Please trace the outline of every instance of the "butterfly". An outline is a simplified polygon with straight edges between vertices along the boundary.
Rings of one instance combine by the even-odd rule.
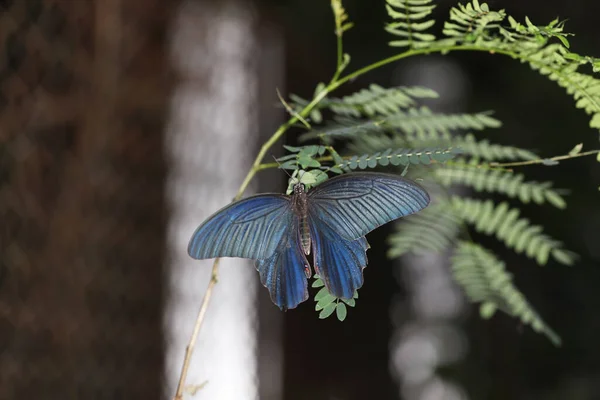
[[[339,175],[324,182],[307,191],[302,183],[295,183],[291,196],[280,194],[262,194],[249,197],[233,203],[216,212],[195,230],[188,247],[188,254],[195,259],[207,259],[221,257],[237,257],[254,259],[262,283],[269,291],[272,302],[283,310],[294,308],[308,298],[307,280],[311,277],[311,268],[307,256],[312,256],[315,273],[319,275],[330,293],[336,297],[350,299],[363,283],[363,270],[367,264],[366,250],[370,247],[364,235],[387,222],[423,210],[429,203],[430,199],[426,190],[413,181],[391,174],[365,172]]]

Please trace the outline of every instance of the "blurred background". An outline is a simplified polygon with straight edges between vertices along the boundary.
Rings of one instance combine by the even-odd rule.
[[[335,68],[335,39],[328,1],[272,0],[0,0],[0,331],[0,399],[171,399],[186,346],[209,277],[211,262],[190,261],[185,249],[194,227],[233,198],[261,144],[285,118],[274,90],[310,97],[317,82],[328,80]],[[369,264],[357,304],[343,324],[332,318],[320,321],[311,300],[284,314],[271,303],[250,261],[223,260],[218,284],[192,362],[188,384],[204,385],[191,399],[404,399],[408,400],[501,399],[600,399],[600,294],[599,202],[600,166],[591,158],[574,159],[553,167],[530,166],[522,170],[532,180],[552,180],[570,192],[568,209],[561,213],[547,207],[523,208],[527,218],[544,224],[550,233],[582,257],[572,269],[550,264],[543,269],[489,240],[484,243],[506,260],[518,286],[563,339],[562,349],[502,314],[484,322],[452,282],[445,257],[431,256],[387,261],[385,239],[393,227],[386,226],[369,235]],[[472,112],[493,109],[505,126],[489,134],[492,141],[534,149],[544,157],[567,153],[577,142],[589,149],[600,147],[597,133],[588,128],[588,118],[560,88],[514,60],[489,54],[455,54],[414,58],[375,71],[342,88],[337,95],[348,94],[369,84],[430,86],[442,95],[432,106],[438,110]],[[591,0],[541,1],[493,0],[489,7],[505,9],[520,21],[527,15],[539,26],[557,17],[568,20],[566,29],[578,35],[569,39],[576,53],[600,56],[599,3]],[[346,34],[345,50],[352,55],[351,70],[393,54],[382,26],[387,19],[383,1],[346,0],[344,4],[356,26]],[[262,172],[248,192],[283,191],[286,178],[281,172]],[[453,1],[439,0],[435,18],[444,20]],[[295,143],[295,131],[289,132],[287,143]]]

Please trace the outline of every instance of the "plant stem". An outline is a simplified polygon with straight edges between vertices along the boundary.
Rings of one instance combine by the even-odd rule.
[[[218,278],[218,268],[220,259],[216,259],[213,264],[210,280],[201,305],[189,343],[186,348],[185,355],[176,392],[174,399],[177,400],[183,400],[183,393],[185,386],[185,382],[191,358],[203,320],[207,310],[214,286],[216,285]]]
[[[342,71],[343,55],[343,34],[341,16],[341,14],[343,11],[339,9],[342,7],[341,2],[332,0],[331,3],[335,24],[336,43],[337,53],[337,62],[336,71],[332,77],[331,82],[335,82],[339,77]]]
[[[343,77],[332,83],[333,84],[329,89],[333,90],[347,82],[353,80],[366,73],[378,68],[405,58],[418,55],[426,55],[432,53],[445,53],[453,51],[472,51],[487,52],[491,54],[499,54],[522,60],[541,68],[542,67],[555,74],[571,84],[571,85],[576,86],[584,93],[587,100],[594,105],[597,110],[600,110],[600,105],[594,98],[589,95],[587,90],[584,90],[578,82],[575,82],[559,70],[551,67],[538,60],[516,52],[499,48],[487,48],[474,45],[466,45],[441,46],[433,46],[420,49],[411,49],[404,52],[379,61],[366,66]]]
[[[571,155],[571,154],[544,159],[540,159],[532,160],[517,162],[507,162],[503,163],[493,162],[488,165],[491,167],[510,167],[530,165],[539,164],[543,164],[549,160],[554,161],[558,161],[586,156],[600,153],[600,150],[592,150],[590,151],[584,152]]]

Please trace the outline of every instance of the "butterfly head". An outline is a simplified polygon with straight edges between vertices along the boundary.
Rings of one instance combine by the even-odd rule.
[[[293,191],[293,192],[295,195],[302,194],[306,192],[305,187],[303,183],[297,182],[299,183],[294,184]]]

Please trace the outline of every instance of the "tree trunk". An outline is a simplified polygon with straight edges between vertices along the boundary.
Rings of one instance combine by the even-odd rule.
[[[160,399],[163,370],[162,305],[165,224],[163,144],[170,86],[166,49],[169,17],[177,2],[156,0],[20,1],[0,2],[0,40],[2,51],[0,58],[0,259],[3,268],[0,290],[0,399]]]

